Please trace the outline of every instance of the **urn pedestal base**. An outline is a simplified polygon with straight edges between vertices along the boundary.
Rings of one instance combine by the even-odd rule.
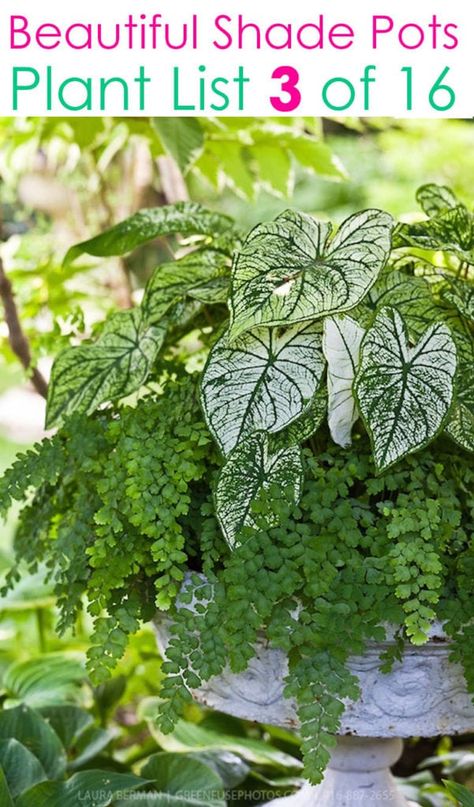
[[[384,807],[410,807],[398,788],[389,769],[398,761],[403,749],[403,742],[398,738],[365,738],[348,736],[339,738],[337,747],[334,751],[322,784],[316,787],[307,785],[298,793],[290,797],[274,800],[268,803],[274,807]]]

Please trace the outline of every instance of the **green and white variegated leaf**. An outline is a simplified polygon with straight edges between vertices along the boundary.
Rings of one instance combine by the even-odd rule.
[[[225,456],[246,436],[255,431],[279,432],[301,416],[312,400],[319,386],[324,368],[324,360],[321,348],[321,329],[316,323],[295,326],[287,330],[261,328],[230,343],[228,331],[222,336],[211,351],[202,377],[201,392],[204,412],[209,428]]]
[[[474,321],[474,283],[454,278],[448,278],[448,286],[444,288],[442,294],[443,298],[453,305],[465,319]]]
[[[220,473],[215,496],[216,512],[226,540],[231,549],[236,547],[239,533],[244,526],[251,526],[255,523],[252,511],[252,504],[257,500],[260,493],[272,485],[277,485],[284,489],[291,487],[297,502],[301,494],[304,474],[301,453],[299,446],[291,446],[278,450],[274,453],[269,450],[269,435],[263,432],[257,432],[246,438],[234,449]]]
[[[61,352],[54,363],[49,389],[46,424],[47,428],[56,426],[72,413],[91,413],[103,403],[129,395],[139,389],[145,381],[163,343],[166,332],[166,326],[155,327],[148,325],[139,308],[131,311],[117,313],[108,320],[100,336],[94,344],[70,348]]]
[[[83,254],[99,257],[107,257],[124,255],[144,244],[157,238],[176,234],[184,237],[198,235],[213,243],[213,246],[231,255],[239,239],[239,235],[231,218],[220,213],[209,210],[196,202],[180,202],[176,204],[142,210],[108,230],[93,238],[72,247],[68,252],[64,262],[66,266],[70,264]]]
[[[275,326],[315,319],[330,314],[346,311],[356,306],[374,283],[389,255],[393,222],[389,214],[376,210],[366,210],[352,216],[343,223],[335,236],[331,239],[332,226],[305,214],[288,210],[271,222],[258,225],[249,235],[235,259],[232,273],[231,312],[231,339],[258,326]]]
[[[454,380],[456,369],[456,348],[448,327],[442,323],[433,324],[424,334],[414,348],[409,346],[406,327],[401,317],[393,308],[383,308],[362,341],[360,364],[354,387],[359,408],[372,442],[375,462],[378,471],[382,471],[408,454],[424,446],[434,438],[443,426],[453,401]]]
[[[432,183],[421,186],[417,191],[416,198],[425,214],[431,218],[439,215],[459,205],[459,202],[455,194],[448,187]]]
[[[357,407],[353,392],[353,385],[359,361],[360,348],[365,331],[356,321],[347,316],[326,318],[324,325],[323,350],[328,366],[327,378],[328,388],[328,423],[331,435],[335,443],[343,447],[349,446],[352,441],[352,427],[358,418]]]
[[[302,415],[285,429],[277,434],[271,435],[270,444],[273,450],[292,445],[300,445],[311,438],[319,428],[326,417],[327,411],[327,390],[324,385],[318,391],[309,405]]]
[[[141,307],[148,322],[153,325],[159,323],[172,307],[184,300],[187,296],[200,301],[200,295],[204,297],[207,289],[209,299],[212,295],[209,284],[218,280],[229,284],[222,276],[227,266],[225,256],[212,250],[206,250],[192,253],[176,261],[158,266],[147,285]]]
[[[201,285],[193,288],[188,291],[188,296],[205,305],[222,304],[226,304],[229,294],[230,278],[223,276],[212,279]]]
[[[474,340],[469,333],[463,334],[453,330],[453,335],[456,344],[458,357],[458,368],[456,380],[457,396],[456,403],[445,431],[460,445],[470,451],[474,451]]]
[[[460,260],[474,265],[474,217],[463,204],[448,210],[436,217],[423,222],[399,225],[394,235],[394,248],[413,247],[424,250],[449,252],[453,254]]]
[[[372,317],[368,316],[369,322],[373,317],[373,313],[387,306],[396,308],[401,315],[408,328],[410,338],[418,339],[421,335],[433,322],[442,318],[443,312],[434,298],[429,284],[425,279],[408,275],[398,270],[386,268],[366,298],[368,306],[372,309]]]

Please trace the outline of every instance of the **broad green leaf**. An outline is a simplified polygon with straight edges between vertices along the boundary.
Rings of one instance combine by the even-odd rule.
[[[0,766],[3,770],[12,797],[15,798],[20,794],[34,785],[47,779],[44,769],[36,756],[27,748],[16,739],[0,740]],[[3,807],[3,802],[0,798],[0,803]]]
[[[38,708],[73,700],[78,697],[78,690],[85,679],[85,671],[82,662],[75,658],[69,657],[64,654],[48,654],[32,659],[12,664],[3,676],[3,686],[9,698],[13,698],[21,701],[32,708]]]
[[[45,782],[35,786],[23,794],[16,802],[15,807],[78,807],[83,804],[89,804],[95,807],[108,807],[117,795],[121,798],[129,791],[134,791],[147,784],[147,780],[130,774],[92,770],[88,770],[75,774],[65,782]]]
[[[222,780],[211,768],[201,761],[183,754],[175,754],[163,752],[151,756],[141,770],[141,775],[152,782],[153,793],[145,798],[145,805],[176,805],[176,807],[226,807]],[[124,803],[134,803],[132,798]]]
[[[220,172],[236,192],[245,198],[249,199],[253,199],[255,195],[255,183],[254,178],[249,168],[242,145],[241,143],[229,140],[223,141],[211,141],[208,142],[208,147],[218,162]]]
[[[166,751],[173,753],[196,751],[217,751],[228,750],[237,754],[252,764],[266,766],[278,769],[286,773],[290,770],[296,771],[301,770],[303,766],[300,760],[262,741],[211,730],[187,721],[179,720],[171,734],[163,734],[157,727],[155,723],[150,720],[149,724],[150,730],[160,746]],[[156,705],[151,709],[156,713]]]
[[[239,443],[229,457],[220,474],[215,495],[216,513],[226,540],[231,549],[235,548],[239,533],[244,526],[251,526],[255,523],[251,505],[258,499],[260,493],[274,484],[280,486],[282,490],[291,487],[297,502],[301,494],[304,474],[300,449],[295,445],[280,449],[273,453],[269,447],[269,436],[263,432],[257,432]]]
[[[241,757],[230,751],[222,750],[220,751],[212,751],[192,752],[188,753],[189,757],[200,761],[212,769],[220,778],[225,788],[230,789],[234,788],[243,782],[247,777],[250,771],[250,767]]]
[[[465,786],[453,781],[447,780],[443,780],[443,783],[451,796],[456,800],[461,807],[474,807],[474,793]]]
[[[434,324],[423,335],[415,347],[409,346],[405,325],[401,317],[394,309],[384,308],[377,316],[362,342],[360,367],[355,382],[355,391],[359,409],[371,437],[376,467],[381,471],[431,441],[443,426],[453,401],[454,378],[456,370],[456,349],[448,327],[441,323]]]
[[[201,124],[197,118],[189,117],[160,117],[152,119],[152,125],[159,136],[166,150],[174,159],[182,172],[186,173],[198,157],[203,149],[205,137]]]
[[[286,134],[282,139],[282,145],[286,146],[300,165],[313,173],[336,180],[347,179],[347,174],[341,162],[333,153],[331,149],[326,143],[311,138],[298,135],[291,136]]]
[[[455,208],[459,203],[457,198],[450,188],[432,183],[421,186],[417,191],[416,198],[425,214],[431,218],[443,213],[450,209]]]
[[[465,319],[474,321],[474,283],[453,278],[449,278],[449,282],[448,286],[444,288],[442,294],[443,298],[453,305]]]
[[[189,254],[179,260],[159,266],[154,272],[147,285],[141,307],[146,321],[151,325],[158,324],[172,307],[189,296],[199,300],[200,291],[204,297],[209,287],[209,283],[217,279],[223,280],[222,276],[226,268],[226,261],[223,255],[214,251],[208,250]]]
[[[316,319],[329,314],[347,311],[359,303],[376,280],[388,257],[391,240],[392,218],[387,214],[377,210],[367,210],[352,216],[343,223],[335,236],[330,240],[332,225],[318,221],[308,215],[288,210],[271,222],[258,225],[249,235],[235,259],[232,276],[231,315],[231,340],[246,331],[262,325],[275,326]]]
[[[92,716],[83,709],[72,705],[62,705],[58,706],[49,706],[45,707],[40,710],[42,716],[53,729],[59,738],[66,751],[69,751],[72,747],[76,745],[79,739],[88,728],[92,726],[94,722]]]
[[[195,202],[181,202],[174,205],[142,210],[100,235],[72,247],[67,254],[64,263],[68,265],[84,254],[100,257],[120,256],[128,253],[147,242],[160,237],[176,234],[184,236],[199,235],[211,240],[218,239],[223,248],[226,243],[230,252],[236,237],[236,230],[231,217],[209,210]]]
[[[394,236],[394,248],[413,247],[433,251],[441,251],[453,253],[460,260],[474,265],[474,217],[463,204],[448,210],[436,217],[420,223],[399,225]]]
[[[74,413],[91,413],[103,403],[126,396],[138,390],[146,380],[164,340],[166,329],[165,325],[157,327],[150,326],[139,309],[116,313],[108,320],[96,343],[67,349],[60,353],[53,366],[48,398],[46,426],[50,428],[59,424],[66,417]]]
[[[344,447],[351,445],[352,439],[352,427],[358,418],[358,413],[353,391],[353,385],[359,361],[360,346],[365,332],[352,318],[342,316],[327,318],[324,323],[323,350],[328,366],[327,382],[328,386],[328,423],[331,435],[335,443]]]
[[[54,731],[38,712],[32,710],[24,705],[0,712],[0,739],[6,740],[14,738],[25,746],[39,761],[43,767],[48,777],[52,779],[59,778],[64,774],[66,766],[66,756],[62,744]]]
[[[273,144],[263,142],[252,146],[252,156],[256,162],[257,173],[261,181],[269,188],[285,198],[290,194],[292,183],[292,170],[291,159],[280,143]]]
[[[203,374],[201,390],[204,413],[209,427],[225,456],[247,435],[258,430],[277,432],[283,429],[302,414],[311,401],[319,386],[324,368],[324,361],[321,349],[321,334],[319,326],[312,323],[283,330],[263,328],[242,336],[230,344],[228,333],[224,334],[211,351]]]
[[[0,802],[2,805],[2,807],[15,807],[11,794],[9,790],[8,786],[4,772],[0,765]]]

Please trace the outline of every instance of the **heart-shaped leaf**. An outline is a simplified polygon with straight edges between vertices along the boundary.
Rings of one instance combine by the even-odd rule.
[[[403,457],[430,442],[442,428],[451,407],[456,367],[456,348],[449,329],[445,324],[436,323],[426,331],[414,348],[409,346],[405,324],[400,316],[393,308],[383,308],[362,341],[360,366],[355,383],[355,391],[359,409],[372,440],[375,461],[378,471],[384,470]]]
[[[88,770],[75,774],[65,782],[45,782],[35,786],[21,795],[16,803],[16,807],[76,807],[83,804],[92,804],[96,807],[109,807],[113,802],[116,796],[120,796],[120,804],[128,791],[133,791],[148,784],[147,780],[130,774],[92,770]]]
[[[53,367],[48,399],[46,426],[50,428],[61,423],[64,418],[73,413],[90,413],[103,403],[126,396],[138,390],[145,381],[161,347],[166,333],[166,326],[150,326],[139,309],[116,313],[109,319],[97,341],[93,344],[66,349],[60,353]]]
[[[107,257],[124,255],[151,240],[168,235],[179,234],[183,236],[198,235],[205,237],[224,250],[231,254],[237,235],[232,219],[222,214],[209,210],[195,202],[180,202],[174,205],[142,210],[108,230],[93,238],[72,247],[67,254],[64,263],[67,266],[84,254],[100,257]]]
[[[269,436],[261,431],[248,437],[237,446],[229,457],[220,474],[215,495],[216,513],[228,545],[233,549],[236,545],[238,534],[244,526],[250,526],[254,524],[252,505],[258,498],[259,494],[273,484],[278,485],[282,490],[291,487],[294,493],[295,502],[300,498],[304,473],[302,463],[301,452],[298,446],[283,448],[273,453],[269,450]]]
[[[300,445],[313,436],[320,426],[325,418],[327,413],[327,389],[323,386],[316,394],[312,401],[301,416],[290,424],[287,428],[275,435],[271,435],[270,443],[272,451],[277,449],[295,445]]]
[[[374,313],[386,306],[396,308],[406,323],[410,338],[419,338],[424,331],[435,321],[443,318],[444,312],[433,296],[429,283],[423,278],[410,275],[398,270],[388,267],[380,276],[368,294],[366,300],[367,305],[362,304],[357,310],[357,315],[361,314],[361,324],[369,326],[373,319]]]
[[[12,797],[15,798],[20,794],[34,785],[47,779],[44,769],[36,756],[27,748],[15,739],[11,738],[10,740],[0,740],[0,766],[4,773]],[[0,803],[3,807],[3,802],[0,798]]]
[[[211,250],[206,250],[188,255],[179,260],[159,266],[155,271],[147,285],[141,307],[147,322],[151,325],[159,323],[171,308],[188,296],[197,299],[205,295],[209,283],[218,279],[223,280],[222,275],[226,265],[226,259],[222,254]]]
[[[326,318],[324,325],[323,350],[328,364],[328,421],[330,432],[334,442],[343,447],[349,446],[352,441],[351,433],[353,425],[358,417],[356,402],[353,393],[353,384],[359,362],[360,348],[365,331],[349,316]]]
[[[430,217],[435,217],[449,210],[458,206],[459,202],[457,198],[450,188],[432,183],[421,186],[416,193],[416,198],[426,215]]]
[[[460,314],[468,320],[474,321],[474,283],[452,278],[448,278],[448,284],[443,290],[442,294],[443,298],[453,305],[458,310]]]
[[[457,347],[458,365],[456,377],[457,397],[446,430],[450,437],[463,448],[474,453],[474,341],[469,332],[462,335],[457,331],[453,331],[453,336]]]
[[[210,354],[202,379],[202,398],[204,413],[210,429],[224,454],[228,454],[243,437],[259,430],[278,432],[300,416],[312,401],[320,383],[324,367],[321,345],[321,328],[314,324],[296,326],[285,331],[264,328],[243,335],[230,344],[228,332],[217,342]]]
[[[349,310],[357,305],[373,284],[386,262],[390,250],[393,221],[388,214],[377,210],[367,210],[352,216],[343,223],[334,238],[330,240],[332,225],[318,221],[307,215],[289,210],[283,213],[272,222],[258,225],[249,235],[235,259],[232,276],[231,311],[231,339],[258,326],[286,325]]]
[[[394,247],[413,247],[430,251],[439,250],[452,253],[460,260],[474,265],[474,217],[463,204],[454,208],[448,209],[436,217],[424,222],[399,225],[394,238]]]

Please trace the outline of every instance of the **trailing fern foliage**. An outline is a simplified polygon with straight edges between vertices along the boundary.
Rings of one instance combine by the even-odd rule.
[[[8,576],[12,586],[23,570],[45,566],[57,593],[60,631],[74,624],[85,599],[95,627],[87,659],[94,682],[103,682],[124,650],[130,634],[159,611],[169,611],[172,624],[159,719],[162,732],[170,731],[197,687],[229,665],[236,673],[246,669],[261,635],[289,656],[286,695],[297,702],[308,779],[320,782],[347,700],[358,698],[358,682],[349,672],[347,659],[395,629],[397,641],[380,659],[385,672],[400,657],[405,642],[424,644],[433,621],[441,619],[452,642],[452,658],[463,663],[469,685],[474,693],[474,473],[469,452],[474,450],[473,213],[447,189],[427,184],[417,195],[427,219],[414,225],[396,225],[384,211],[360,211],[337,228],[290,210],[243,236],[231,220],[193,204],[146,211],[70,251],[68,263],[84,254],[121,255],[158,236],[180,233],[186,237],[174,260],[156,268],[139,307],[110,317],[95,340],[61,352],[54,365],[48,403],[48,425],[59,427],[55,435],[18,459],[0,483],[0,512],[6,514],[14,500],[23,503],[16,539],[18,565]]]

